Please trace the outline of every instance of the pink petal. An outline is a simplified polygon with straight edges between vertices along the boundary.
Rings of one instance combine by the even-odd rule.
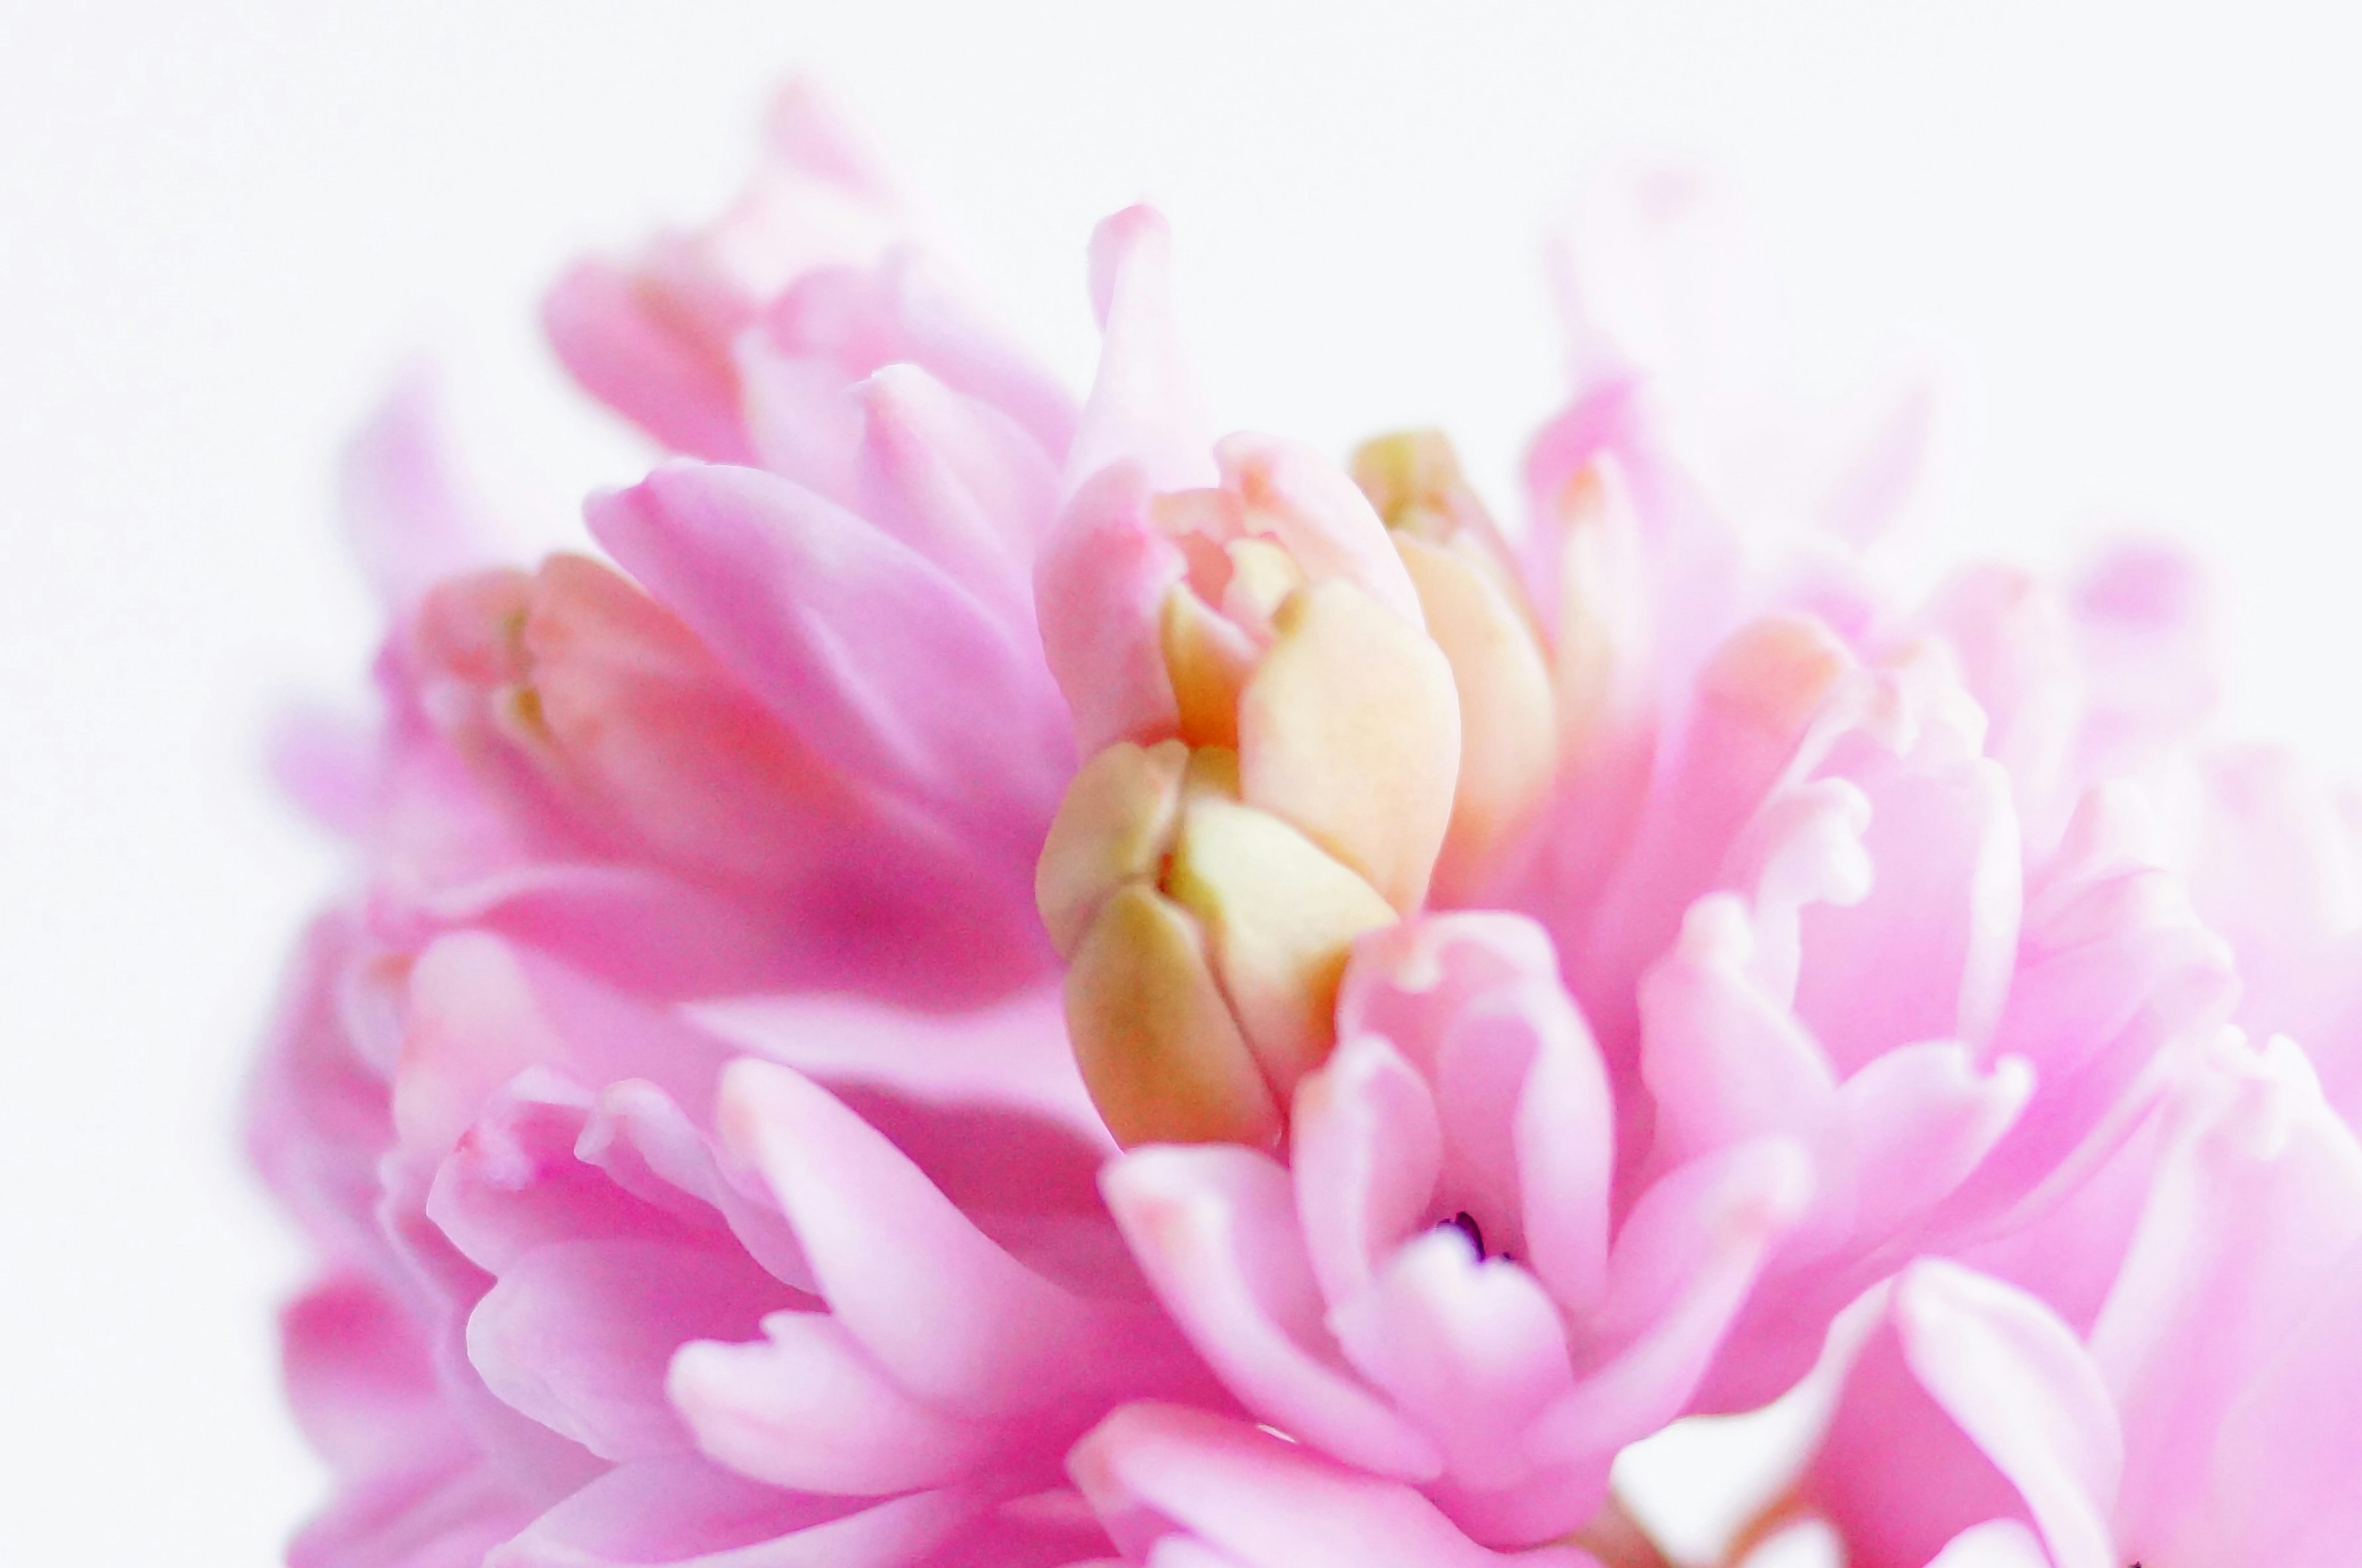
[[[1164,1405],[1135,1404],[1118,1410],[1075,1448],[1068,1466],[1120,1546],[1137,1560],[1155,1540],[1177,1529],[1244,1568],[1477,1568],[1480,1564],[1518,1563],[1535,1568],[1597,1568],[1588,1555],[1562,1546],[1514,1554],[1493,1553],[1467,1540],[1417,1492],[1330,1464],[1297,1444],[1203,1412]]]
[[[1452,1508],[1463,1527],[1487,1539],[1530,1541],[1566,1532],[1583,1523],[1605,1498],[1606,1455],[1595,1466],[1595,1495],[1554,1474],[1540,1488],[1525,1440],[1528,1425],[1573,1385],[1564,1331],[1554,1305],[1529,1272],[1509,1261],[1481,1261],[1460,1231],[1440,1228],[1401,1248],[1371,1289],[1339,1307],[1330,1319],[1346,1356],[1438,1444],[1453,1490],[1478,1501],[1477,1517]]]
[[[644,1459],[619,1467],[552,1508],[511,1542],[484,1560],[483,1568],[897,1568],[922,1562],[980,1511],[977,1498],[961,1491],[919,1492],[883,1502],[782,1491],[740,1477],[692,1453]]]
[[[2336,1266],[2310,1292],[2301,1319],[2225,1416],[2217,1432],[2210,1514],[2195,1549],[2201,1561],[2292,1563],[2334,1561],[2362,1537],[2362,1496],[2354,1485],[2354,1458],[2362,1449],[2362,1359],[2354,1354],[2354,1325],[2362,1320],[2362,1246],[2349,1245]]]
[[[1809,1166],[1801,1150],[1786,1140],[1764,1139],[1696,1160],[1651,1185],[1617,1233],[1610,1262],[1610,1289],[1589,1335],[1576,1348],[1593,1353],[1577,1368],[1577,1386],[1534,1423],[1531,1450],[1539,1463],[1571,1463],[1616,1450],[1680,1415],[1710,1364],[1771,1249],[1802,1212],[1812,1193]]]
[[[1556,955],[1546,933],[1523,916],[1461,911],[1421,917],[1363,939],[1348,967],[1337,1010],[1342,1036],[1372,1032],[1387,1040],[1431,1077],[1446,1136],[1443,1215],[1469,1206],[1483,1229],[1530,1264],[1562,1303],[1588,1308],[1605,1286],[1610,1174],[1614,1154],[1611,1100],[1601,1055],[1558,977]]]
[[[2024,1496],[2058,1568],[2119,1568],[2107,1521],[2124,1465],[2124,1437],[2099,1374],[2070,1331],[2033,1297],[1952,1264],[1924,1261],[1906,1274],[1897,1286],[1894,1310],[1906,1357],[1918,1378]]]
[[[1240,1146],[1210,1145],[1145,1147],[1111,1163],[1102,1179],[1108,1200],[1144,1272],[1180,1328],[1233,1393],[1264,1418],[1352,1464],[1415,1480],[1436,1475],[1441,1463],[1431,1442],[1338,1364],[1322,1322],[1323,1309],[1297,1223],[1288,1173],[1266,1155]]]
[[[1804,1502],[1838,1527],[1849,1562],[1870,1568],[1921,1568],[1955,1539],[1997,1518],[2024,1529],[2025,1507],[2014,1487],[1929,1393],[1907,1362],[1893,1322],[1891,1286],[1882,1286],[1864,1303],[1877,1312],[1869,1333],[1838,1368],[1843,1387],[1811,1469],[1798,1489]],[[2049,1557],[2037,1544],[2036,1562],[2050,1568]]]
[[[1441,1132],[1428,1086],[1380,1036],[1361,1033],[1343,1040],[1325,1066],[1301,1081],[1295,1096],[1290,1136],[1295,1202],[1309,1266],[1326,1301],[1344,1302],[1370,1286],[1383,1259],[1426,1222],[1441,1165]]]
[[[2017,944],[2021,852],[2007,777],[1995,763],[1977,758],[1948,768],[1873,783],[1865,844],[1876,874],[1868,896],[1849,907],[1816,905],[1802,912],[1804,950],[1795,1008],[1843,1073],[1896,1044],[1927,1039],[1962,1039],[1978,1044],[1989,1034],[2007,988]]]
[[[672,463],[633,490],[594,500],[589,510],[593,532],[789,724],[838,766],[975,834],[986,843],[1030,859],[1074,758],[1048,679],[1032,649],[937,566],[817,496],[757,470]]]
[[[1642,1075],[1657,1107],[1658,1161],[1672,1164],[1732,1146],[1759,1134],[1780,1133],[1813,1140],[1824,1135],[1837,1111],[1837,1083],[1817,1045],[1787,1011],[1761,994],[1749,977],[1755,939],[1737,898],[1717,893],[1697,901],[1685,919],[1676,948],[1641,979]]]
[[[740,419],[737,389],[723,347],[730,327],[742,325],[752,312],[745,301],[710,284],[711,313],[723,317],[721,328],[701,330],[689,324],[687,310],[654,310],[639,282],[625,269],[595,258],[578,262],[546,293],[542,307],[542,327],[559,360],[579,384],[673,450],[717,461],[745,461],[751,454]],[[693,285],[683,278],[673,288],[685,293]]]
[[[1970,1528],[1953,1539],[1926,1568],[2052,1568],[2051,1560],[2035,1533],[2014,1519],[1999,1519]]]
[[[877,267],[821,267],[804,275],[766,311],[763,337],[778,353],[798,359],[825,360],[846,381],[862,379],[892,363],[915,365],[954,390],[988,405],[1025,433],[1032,444],[1054,461],[1062,457],[1073,437],[1077,414],[1069,393],[1027,355],[999,338],[979,321],[921,258],[905,251],[888,255]]]
[[[788,1293],[735,1251],[631,1241],[584,1241],[552,1243],[526,1253],[509,1267],[468,1320],[468,1354],[492,1390],[510,1405],[604,1457],[622,1459],[682,1448],[689,1436],[663,1396],[665,1371],[675,1350],[690,1339],[745,1337]]]
[[[1901,1046],[1880,1056],[1853,1075],[1838,1091],[1838,1114],[1847,1129],[1855,1192],[1853,1228],[1857,1245],[1884,1239],[1946,1197],[1985,1158],[2020,1115],[2036,1088],[2031,1069],[2019,1058],[2006,1057],[1981,1074],[1968,1047],[1953,1043]]]
[[[1076,491],[1109,466],[1122,461],[1134,465],[1155,490],[1175,490],[1209,486],[1216,472],[1208,450],[1210,443],[1185,366],[1172,305],[1171,237],[1167,222],[1154,209],[1140,204],[1102,221],[1090,244],[1090,295],[1104,335],[1097,378],[1083,409],[1066,460],[1066,488]]]
[[[2312,1310],[2346,1250],[2362,1241],[2362,1147],[2327,1108],[2300,1055],[2285,1043],[2263,1058],[2224,1050],[2184,1082],[2178,1098],[2186,1131],[2152,1179],[2148,1203],[2115,1286],[2092,1333],[2092,1349],[2123,1409],[2128,1461],[2121,1516],[2132,1545],[2172,1542],[2202,1501],[2229,1409],[2261,1367],[2282,1353],[2301,1317]]]
[[[1077,745],[1087,756],[1122,739],[1153,741],[1175,732],[1179,712],[1162,649],[1160,619],[1167,595],[1185,574],[1183,554],[1147,519],[1148,481],[1144,470],[1129,461],[1114,464],[1080,486],[1036,560],[1034,589],[1043,653],[1072,712]]]
[[[924,556],[1015,623],[1032,622],[1030,557],[1055,517],[1060,502],[1057,477],[1047,456],[992,409],[948,389],[921,368],[889,364],[854,389],[865,422],[858,512]]]
[[[888,1140],[807,1078],[776,1064],[741,1061],[724,1076],[718,1118],[725,1147],[761,1174],[796,1231],[821,1290],[839,1321],[888,1372],[917,1396],[951,1411],[986,1417],[1048,1401],[1070,1388],[1098,1348],[1098,1328],[1085,1304],[1017,1263],[985,1236]]]
[[[672,1360],[666,1389],[705,1454],[743,1474],[780,1486],[825,1492],[880,1496],[956,1480],[991,1454],[999,1436],[993,1428],[930,1408],[900,1386],[833,1319],[822,1312],[782,1312],[763,1320],[764,1340],[748,1345],[703,1342],[684,1345]]]
[[[446,436],[436,383],[424,369],[413,369],[347,448],[340,472],[340,510],[348,541],[386,608],[399,611],[438,580],[501,562],[498,530],[481,512],[480,502],[462,483]]]

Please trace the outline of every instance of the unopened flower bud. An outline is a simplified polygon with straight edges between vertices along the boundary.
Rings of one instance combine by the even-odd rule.
[[[556,554],[531,573],[505,569],[453,580],[425,596],[414,621],[409,645],[435,719],[476,765],[548,791],[587,839],[613,850],[649,854],[683,870],[724,883],[774,883],[800,873],[813,857],[825,823],[850,821],[858,813],[847,790],[669,612],[613,569],[584,557]]]
[[[1472,892],[1511,848],[1547,791],[1557,762],[1550,672],[1526,602],[1487,513],[1466,481],[1448,441],[1438,432],[1410,432],[1374,438],[1355,452],[1352,471],[1387,525],[1418,596],[1429,632],[1451,662],[1462,721],[1460,766],[1450,824],[1437,875],[1447,898]]]
[[[1276,815],[1242,803],[1234,753],[1167,741],[1152,747],[1119,742],[1083,767],[1053,823],[1037,872],[1036,890],[1044,923],[1070,966],[1065,995],[1069,1026],[1087,1087],[1120,1142],[1221,1140],[1268,1145],[1280,1132],[1280,1106],[1332,1044],[1335,992],[1354,937],[1394,922],[1396,911],[1361,877]]]

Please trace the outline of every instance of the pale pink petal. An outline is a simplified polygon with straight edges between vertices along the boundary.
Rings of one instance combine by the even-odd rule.
[[[2036,1299],[2006,1286],[1947,1262],[1915,1264],[1896,1287],[1894,1310],[1905,1353],[1914,1373],[2023,1495],[2058,1568],[2119,1568],[2108,1523],[2125,1462],[2125,1437],[2098,1371],[2070,1331]]]
[[[2022,1059],[2008,1056],[1981,1073],[1969,1048],[1954,1043],[1931,1043],[1892,1049],[1855,1073],[1838,1090],[1838,1111],[1849,1150],[1854,1194],[1853,1232],[1858,1245],[1881,1241],[1932,1209],[1974,1170],[2012,1126],[2036,1090],[2033,1072]]]
[[[1122,739],[1152,741],[1175,732],[1178,720],[1178,706],[1162,651],[1160,619],[1166,598],[1186,571],[1182,553],[1147,517],[1148,479],[1138,464],[1124,460],[1105,469],[1080,486],[1036,560],[1034,589],[1043,653],[1072,712],[1077,745],[1087,755]]]
[[[900,1387],[833,1319],[821,1312],[782,1312],[763,1319],[764,1340],[746,1344],[703,1342],[684,1345],[672,1359],[666,1389],[705,1454],[743,1474],[785,1487],[877,1496],[958,1480],[992,1454],[999,1435],[992,1426],[930,1408]]]
[[[1692,1162],[1651,1185],[1619,1231],[1611,1257],[1609,1292],[1587,1338],[1599,1353],[1577,1369],[1577,1386],[1538,1419],[1532,1429],[1532,1452],[1539,1462],[1571,1463],[1589,1454],[1611,1453],[1680,1415],[1708,1369],[1771,1249],[1804,1210],[1812,1192],[1809,1166],[1801,1150],[1785,1140],[1761,1139]]]
[[[1030,556],[1054,519],[1061,500],[1050,458],[996,411],[955,392],[916,366],[892,365],[880,369],[855,390],[865,420],[858,512],[928,558],[1019,625],[1032,622]]]
[[[1309,1266],[1326,1301],[1346,1301],[1370,1285],[1385,1255],[1427,1222],[1442,1157],[1441,1132],[1428,1085],[1382,1037],[1363,1033],[1344,1039],[1325,1066],[1299,1083],[1292,1107],[1290,1159],[1296,1206]]]
[[[503,558],[500,532],[462,480],[448,445],[436,385],[429,370],[414,367],[347,448],[340,472],[340,512],[348,542],[369,580],[389,610],[401,610],[437,580],[497,563]]]
[[[2120,1517],[2134,1545],[2173,1541],[2201,1503],[2227,1411],[2265,1363],[2279,1353],[2348,1248],[2362,1241],[2362,1147],[2325,1105],[2301,1056],[2284,1043],[2266,1057],[2226,1048],[2186,1079],[2178,1097],[2188,1129],[2152,1179],[2148,1204],[2111,1296],[2092,1332],[2092,1349],[2124,1414],[2129,1463]]]
[[[1461,1231],[1443,1227],[1399,1250],[1372,1288],[1334,1310],[1330,1319],[1345,1354],[1438,1444],[1455,1491],[1477,1496],[1532,1489],[1534,1465],[1525,1441],[1528,1425],[1573,1384],[1566,1339],[1557,1309],[1528,1271],[1506,1260],[1480,1261]],[[1595,1472],[1601,1494],[1588,1496],[1556,1476],[1542,1497],[1487,1498],[1486,1518],[1460,1518],[1480,1535],[1532,1540],[1561,1533],[1583,1522],[1604,1498],[1606,1455]]]
[[[1980,1043],[1989,1034],[2008,986],[2021,909],[2020,845],[2007,778],[1995,764],[1979,759],[1954,767],[1873,785],[1865,844],[1876,873],[1869,896],[1849,907],[1816,905],[1802,912],[1804,953],[1795,1007],[1841,1072],[1850,1072],[1884,1049],[1915,1040],[1952,1038]],[[1907,986],[1893,981],[1904,973],[1915,977]]]
[[[1078,413],[1071,396],[1030,357],[1001,339],[971,315],[958,296],[921,257],[906,251],[888,255],[877,267],[821,267],[804,275],[766,310],[763,336],[781,355],[826,360],[847,380],[860,379],[893,362],[916,365],[956,391],[989,405],[1023,431],[1037,448],[1054,461],[1062,458],[1073,436]]]
[[[1172,304],[1172,244],[1169,226],[1156,210],[1141,204],[1119,213],[1100,223],[1089,245],[1091,297],[1104,337],[1096,380],[1080,416],[1065,469],[1068,491],[1076,491],[1113,463],[1134,464],[1156,490],[1176,490],[1210,485],[1216,478],[1209,441],[1185,365]]]
[[[750,304],[723,286],[705,285],[710,301],[701,310],[671,301],[660,307],[629,270],[601,259],[578,261],[544,296],[542,327],[562,365],[583,388],[672,450],[717,461],[745,461],[752,455],[740,418],[737,389],[726,354],[727,337],[752,316]],[[666,290],[677,296],[691,294],[699,281],[684,276]]]
[[[532,1518],[535,1506],[509,1486],[496,1470],[471,1454],[412,1468],[388,1471],[342,1493],[333,1507],[306,1525],[287,1546],[287,1568],[480,1568],[491,1551]]]
[[[2302,1318],[2272,1350],[2268,1363],[2228,1410],[2214,1433],[2216,1458],[2207,1519],[2190,1548],[2194,1561],[2278,1564],[2334,1562],[2362,1538],[2362,1493],[2355,1485],[2355,1456],[2362,1452],[2362,1358],[2354,1353],[2355,1325],[2362,1320],[2362,1246],[2349,1245],[2338,1264],[2305,1295]]]
[[[1364,1032],[1385,1038],[1429,1077],[1446,1148],[1436,1219],[1467,1207],[1485,1235],[1529,1264],[1563,1305],[1588,1309],[1604,1289],[1614,1147],[1613,1106],[1599,1050],[1559,979],[1556,955],[1546,933],[1526,918],[1496,912],[1429,914],[1363,938],[1347,969],[1338,1008],[1341,1032],[1349,1040]]]
[[[1675,949],[1641,978],[1639,995],[1642,1039],[1641,1074],[1656,1106],[1657,1158],[1670,1165],[1731,1146],[1759,1134],[1780,1133],[1815,1141],[1826,1132],[1837,1112],[1837,1082],[1816,1043],[1788,1011],[1762,994],[1749,977],[1755,942],[1741,904],[1731,895],[1711,895],[1690,910]]]
[[[2014,1519],[1999,1519],[1970,1528],[1950,1540],[1926,1568],[2053,1568],[2051,1557],[2044,1551],[2040,1539],[2027,1527]]]
[[[1148,1277],[1180,1328],[1233,1393],[1268,1420],[1352,1463],[1384,1474],[1424,1480],[1437,1474],[1441,1462],[1431,1442],[1338,1364],[1322,1320],[1324,1309],[1300,1237],[1288,1173],[1266,1155],[1240,1146],[1210,1145],[1145,1147],[1111,1163],[1103,1177],[1109,1203]]]

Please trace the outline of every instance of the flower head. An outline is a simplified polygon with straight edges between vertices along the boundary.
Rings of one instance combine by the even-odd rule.
[[[2066,586],[1992,566],[1905,594],[1882,559],[1935,438],[1935,399],[1910,388],[1852,444],[1813,439],[1749,337],[1752,289],[1668,290],[1743,248],[1708,183],[1659,171],[1591,209],[1562,280],[1573,396],[1531,446],[1522,517],[1500,523],[1439,431],[1377,436],[1341,463],[1275,436],[1209,436],[1182,369],[1164,220],[1135,207],[1101,225],[1088,253],[1101,360],[1078,402],[967,307],[867,157],[804,89],[783,97],[750,192],[714,225],[568,274],[545,318],[577,380],[664,448],[641,482],[589,499],[587,539],[536,564],[507,558],[410,389],[355,447],[349,511],[389,618],[371,742],[289,747],[290,782],[354,839],[359,887],[313,927],[253,1092],[255,1158],[319,1248],[321,1275],[285,1320],[291,1391],[338,1492],[292,1553],[304,1568],[1040,1564],[1654,1567],[1654,1549],[1610,1489],[1619,1452],[1676,1421],[1836,1385],[1835,1416],[1778,1514],[1817,1513],[1866,1567],[2012,1562],[2174,1568],[2325,1559],[2360,1525],[2336,1490],[2362,1433],[2340,1326],[2356,1306],[2362,1204],[2352,953],[2353,811],[2292,767],[2195,743],[2211,695],[2201,577],[2170,549],[2122,546]]]

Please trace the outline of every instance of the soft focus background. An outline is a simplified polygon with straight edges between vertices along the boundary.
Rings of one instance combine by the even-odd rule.
[[[338,556],[329,515],[338,443],[416,349],[443,362],[479,468],[530,528],[560,532],[587,485],[629,476],[634,445],[565,393],[533,334],[537,289],[571,251],[707,213],[743,172],[767,83],[791,65],[820,71],[966,250],[985,295],[1080,384],[1093,351],[1080,249],[1095,218],[1144,193],[1177,225],[1184,309],[1217,415],[1343,447],[1379,426],[1442,419],[1496,480],[1558,393],[1552,324],[1537,255],[1545,217],[1583,167],[1623,149],[1699,153],[1750,192],[1791,291],[1807,382],[1832,390],[1904,353],[1937,352],[1964,370],[1978,413],[1946,520],[1959,545],[2060,559],[2097,526],[2168,528],[2221,558],[2235,693],[2232,721],[2362,763],[2356,584],[2362,559],[2362,96],[2351,91],[2358,36],[2333,7],[1818,4],[1076,5],[312,3],[8,3],[0,19],[0,1562],[266,1564],[316,1483],[276,1403],[270,1317],[298,1257],[240,1171],[231,1121],[244,1057],[300,913],[335,884],[332,851],[270,799],[256,761],[269,718],[289,697],[357,692],[372,610]]]

